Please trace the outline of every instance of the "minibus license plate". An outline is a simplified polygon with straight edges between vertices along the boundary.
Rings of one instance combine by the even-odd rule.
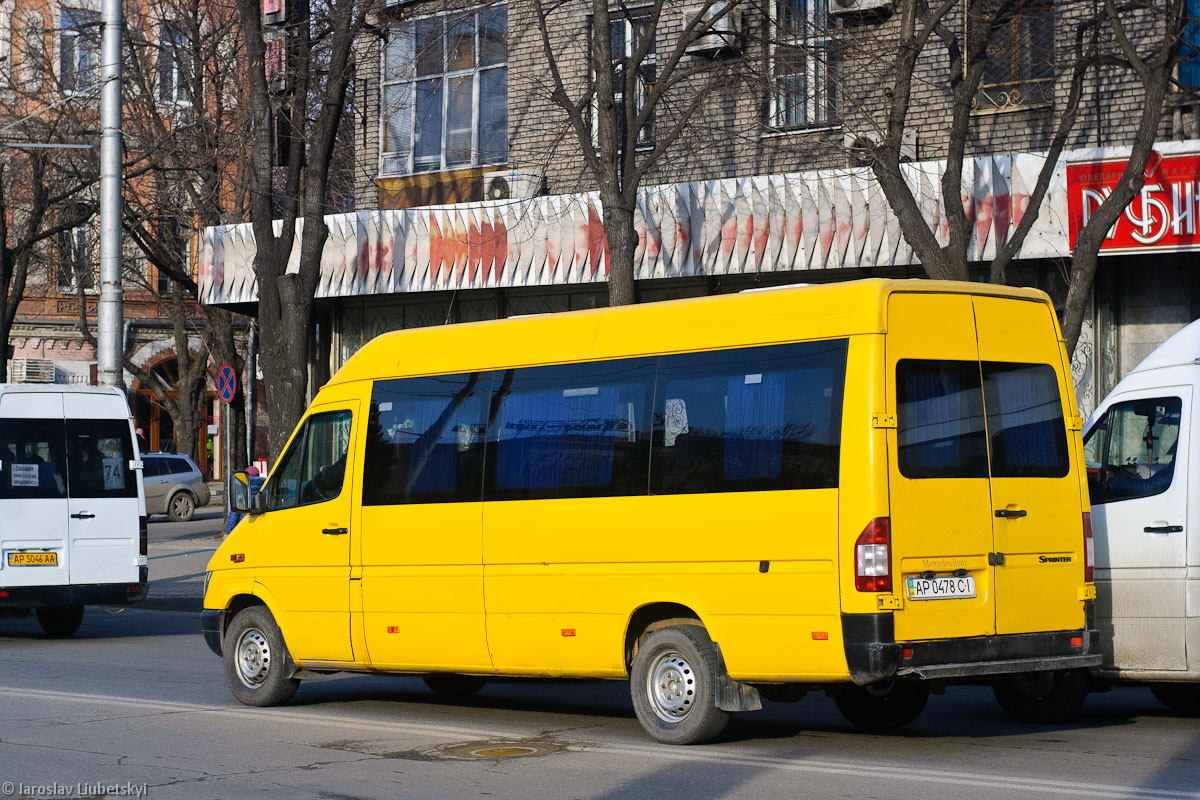
[[[974,575],[960,576],[941,576],[932,578],[906,577],[907,595],[910,600],[928,600],[962,598],[974,598],[976,594]]]
[[[57,566],[57,553],[51,552],[41,552],[19,553],[9,553],[7,562],[9,566]]]

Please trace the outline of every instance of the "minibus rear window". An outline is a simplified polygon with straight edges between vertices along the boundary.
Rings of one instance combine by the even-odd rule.
[[[902,360],[897,364],[898,464],[901,474],[909,478],[988,478],[987,446],[979,363],[973,361]]]
[[[74,498],[126,498],[137,497],[137,476],[129,465],[134,456],[128,420],[122,419],[68,419],[66,425],[69,495]]]
[[[990,441],[991,471],[992,477],[1065,477],[1069,469],[1065,423],[1056,372],[1050,365],[984,362],[982,366],[984,397],[987,414],[987,428]]]
[[[0,499],[53,499],[66,497],[66,460],[64,448],[65,434],[62,420],[0,418]]]

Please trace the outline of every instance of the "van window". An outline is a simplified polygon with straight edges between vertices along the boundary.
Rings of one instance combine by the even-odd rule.
[[[1166,491],[1172,483],[1179,434],[1182,403],[1180,397],[1161,397],[1127,401],[1113,405],[1089,431],[1084,443],[1088,468],[1091,503],[1096,504],[1152,496]]]
[[[663,356],[657,381],[650,492],[661,494],[837,487],[838,483],[842,403],[847,341],[839,340]]]
[[[552,498],[645,494],[649,454],[649,417],[657,359],[643,358],[569,364],[506,371],[495,380],[487,441],[488,476],[484,496],[490,500]]]
[[[365,456],[363,505],[382,505],[411,503],[480,501],[482,497],[483,454],[487,404],[491,383],[491,374],[477,373],[376,381],[373,387]]]
[[[347,454],[352,426],[352,415],[350,411],[336,411],[315,414],[309,417],[285,454],[266,488],[268,510],[277,510],[324,502],[337,498],[343,487]]]
[[[128,467],[133,457],[133,447],[128,421],[124,419],[67,419],[66,424],[67,458],[70,497],[76,498],[124,498],[137,497],[137,477],[135,471]]]
[[[982,366],[984,399],[987,415],[987,429],[990,440],[991,473],[993,477],[1065,477],[1069,469],[1065,422],[1056,373],[1050,365],[984,362]]]
[[[906,360],[899,361],[897,366],[898,464],[901,474],[909,478],[988,478],[987,447],[979,363],[974,361]]]
[[[0,499],[38,499],[65,498],[67,486],[66,478],[67,474],[64,448],[65,434],[62,420],[0,418]]]

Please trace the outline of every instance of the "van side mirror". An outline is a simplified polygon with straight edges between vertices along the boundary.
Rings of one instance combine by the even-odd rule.
[[[243,471],[234,473],[230,491],[230,505],[233,511],[242,514],[250,512],[252,501],[251,491],[247,474]]]

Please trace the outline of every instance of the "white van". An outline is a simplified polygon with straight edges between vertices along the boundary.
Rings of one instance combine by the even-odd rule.
[[[1091,502],[1095,552],[1096,612],[1104,659],[1096,674],[1104,681],[1146,682],[1159,700],[1169,707],[1185,713],[1200,713],[1200,502],[1189,503],[1189,496],[1200,498],[1200,431],[1192,426],[1200,414],[1200,324],[1197,320],[1157,348],[1117,385],[1085,425],[1084,445]]]
[[[129,604],[143,599],[147,585],[147,531],[140,457],[125,394],[112,387],[0,384],[0,610],[21,613],[34,608],[43,631],[52,636],[69,636],[79,628],[86,604]]]

